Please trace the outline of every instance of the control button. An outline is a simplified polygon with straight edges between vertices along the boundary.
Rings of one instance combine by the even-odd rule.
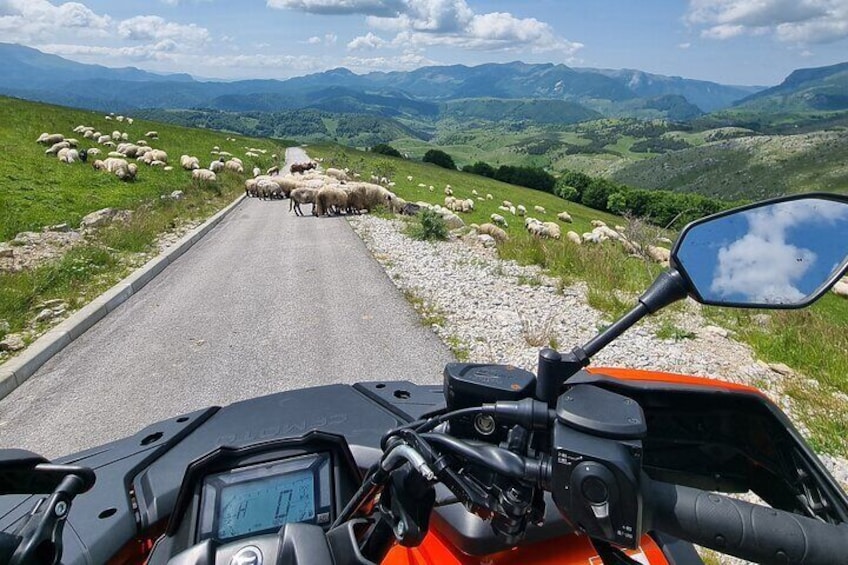
[[[585,499],[592,505],[605,505],[609,497],[609,491],[605,482],[601,479],[595,476],[589,476],[581,482],[581,491]]]
[[[234,555],[230,561],[230,565],[263,565],[263,556],[259,548],[253,545],[249,545],[242,548]]]

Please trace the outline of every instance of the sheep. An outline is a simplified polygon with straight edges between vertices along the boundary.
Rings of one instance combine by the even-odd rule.
[[[154,167],[160,167],[165,168],[167,163],[163,161],[158,160],[154,160],[149,163],[149,166]]]
[[[141,139],[136,141],[136,145],[140,147],[149,145],[147,141],[143,139]]]
[[[595,219],[590,222],[593,227],[597,227],[606,226],[605,222],[601,220]]]
[[[255,189],[259,197],[263,199],[272,199],[279,195],[280,191],[279,185],[267,178],[258,179],[256,178]]]
[[[518,205],[516,208],[516,214],[519,216],[526,216],[526,211],[527,213],[526,207],[523,205]]]
[[[242,163],[233,159],[225,162],[225,170],[231,171],[238,174],[244,174],[244,169]]]
[[[173,166],[165,166],[164,168],[163,166],[163,171],[171,171],[173,170]]]
[[[114,119],[119,122],[123,122],[124,121],[124,117],[123,115],[119,115]]]
[[[429,185],[428,189],[430,193],[431,192],[435,192],[433,191],[435,190],[433,185]]]
[[[427,185],[423,184],[425,183],[420,183],[416,186],[418,186],[418,188],[427,188]]]
[[[648,245],[646,249],[648,257],[656,262],[667,266],[669,262],[670,256],[670,250],[659,246]]]
[[[75,133],[83,133],[85,130],[87,126],[83,125],[79,125],[75,127],[74,127],[72,131]]]
[[[143,148],[135,144],[125,142],[117,145],[116,150],[124,155],[128,158],[136,158],[139,156],[144,154],[150,150],[149,148]]]
[[[445,187],[444,192],[445,195],[448,196],[452,196],[453,194],[453,192],[451,188],[449,187]]]
[[[290,168],[291,173],[303,173],[309,170],[316,169],[317,165],[314,161],[310,161],[306,163],[293,163]]]
[[[477,196],[478,194],[479,193],[475,190],[477,189],[472,189],[472,195]]]
[[[504,227],[508,227],[508,223],[507,222],[503,216],[499,214],[493,213],[490,217],[492,223],[504,226]]]
[[[112,132],[111,136],[112,140],[116,141],[120,141],[122,137],[122,133],[120,131],[116,130]]]
[[[150,138],[158,138],[159,134],[158,135],[158,131],[149,131],[145,133],[145,137]]]
[[[507,209],[513,206],[513,205],[510,201],[506,200],[504,200],[502,204]]]
[[[290,176],[283,176],[276,175],[268,177],[278,185],[281,195],[285,198],[289,197],[291,192],[299,186],[298,181],[294,178]]]
[[[254,178],[259,177],[262,173],[261,168],[258,167],[254,167],[252,171],[253,175]]]
[[[92,130],[87,130],[83,132],[83,137],[86,139],[91,139],[94,137],[94,133],[96,133]]]
[[[516,215],[516,210],[515,206],[511,206],[509,207],[509,211],[512,215]]]
[[[210,163],[209,168],[213,172],[217,173],[221,171],[225,168],[225,163],[219,160],[215,160]]]
[[[501,228],[491,223],[485,223],[475,228],[478,234],[486,234],[490,236],[500,243],[509,239],[507,233]]]
[[[115,148],[116,146],[115,142],[114,142],[110,140],[108,141],[107,141],[102,144],[104,147]]]
[[[74,138],[66,138],[64,141],[68,143],[71,147],[77,147],[79,144],[79,140],[78,140]]]
[[[328,176],[334,178],[340,181],[346,182],[350,180],[348,175],[345,171],[335,168],[329,168],[324,172]]]
[[[134,121],[134,119],[130,117],[127,117],[126,120],[127,124],[132,125]]]
[[[295,215],[300,216],[304,216],[299,205],[308,203],[313,204],[313,215],[315,215],[314,201],[317,191],[308,187],[298,187],[290,193],[290,206],[289,211],[294,210]]]
[[[168,159],[168,155],[165,151],[158,149],[147,149],[143,154],[143,159],[148,165],[154,161],[161,161],[167,163]]]
[[[491,193],[487,193],[485,197],[487,201],[488,200],[493,200],[493,195]]]
[[[329,215],[333,214],[334,209],[336,214],[348,207],[348,199],[347,192],[334,186],[326,186],[319,190],[315,196],[315,214],[318,216]]]
[[[214,182],[218,179],[215,173],[208,169],[203,169],[199,168],[192,170],[192,179],[196,181],[203,182]]]
[[[98,170],[103,170],[114,174],[121,180],[127,181],[132,180],[136,177],[137,171],[137,165],[134,163],[128,163],[125,159],[119,158],[108,158],[105,160],[97,160],[93,163],[93,167]]]
[[[249,151],[245,153],[246,158],[247,157],[256,158],[260,155],[251,151]]]
[[[231,157],[230,161],[237,163],[243,167],[243,162],[240,158],[236,157]]]
[[[129,136],[127,132],[123,132],[122,134],[121,132],[121,140],[124,141],[128,141],[129,137]]]
[[[541,206],[537,205],[534,206],[534,211],[540,214],[545,214],[546,212],[545,208]]]
[[[504,206],[498,206],[498,209],[504,212],[509,212],[510,210],[508,207]]]
[[[554,222],[543,222],[542,225],[545,231],[545,236],[549,238],[558,240],[561,239],[561,231],[559,225]]]
[[[557,219],[558,219],[563,222],[568,223],[573,223],[573,218],[568,212],[564,211],[557,214]]]
[[[78,161],[86,162],[87,154],[86,150],[78,150],[74,148],[63,148],[58,151],[57,156],[60,162],[71,164]]]
[[[582,240],[580,236],[580,235],[573,231],[568,231],[566,235],[566,238],[573,243],[580,245],[582,244]]]
[[[49,149],[45,150],[45,155],[55,155],[62,149],[70,147],[70,144],[65,141],[54,143]]]
[[[101,154],[102,152],[100,149],[95,147],[96,148],[91,148],[87,150],[87,155],[90,156],[96,156]]]
[[[104,118],[105,120],[110,121],[112,120],[112,117],[109,115],[105,115]]]
[[[274,176],[279,174],[280,168],[278,165],[275,165],[266,170],[266,175]]]
[[[111,137],[108,135],[101,135],[96,138],[96,142],[99,144],[104,144],[109,141],[111,141]]]
[[[407,181],[411,182],[413,181],[413,177],[412,175],[408,175],[407,177]]]
[[[402,214],[409,204],[403,199],[397,196],[392,193],[387,196],[387,204],[391,212],[397,214]]]
[[[183,169],[188,170],[195,170],[201,168],[199,159],[196,157],[183,154],[180,158],[180,165]]]
[[[122,158],[126,157],[126,155],[118,151],[110,151],[107,155],[108,157],[113,158]]]

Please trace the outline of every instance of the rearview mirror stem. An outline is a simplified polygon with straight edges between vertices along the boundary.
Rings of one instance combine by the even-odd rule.
[[[644,294],[640,296],[638,304],[630,311],[604,330],[582,347],[576,347],[570,352],[563,355],[553,349],[547,348],[540,350],[535,392],[536,399],[546,402],[553,408],[564,383],[581,369],[589,364],[591,358],[624,332],[643,318],[675,302],[686,298],[689,294],[689,285],[680,272],[672,267],[660,274]]]

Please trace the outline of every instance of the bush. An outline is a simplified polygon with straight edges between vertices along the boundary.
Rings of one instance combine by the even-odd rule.
[[[426,152],[422,160],[450,170],[456,170],[455,162],[451,156],[443,151],[435,149],[431,149]]]
[[[615,193],[610,195],[607,202],[607,208],[611,213],[616,214],[622,214],[626,209],[627,203],[627,199],[624,193],[620,192]]]
[[[448,228],[442,216],[432,210],[424,209],[418,215],[416,221],[410,225],[409,233],[410,237],[420,240],[447,240],[449,233]]]
[[[575,187],[558,182],[554,189],[554,193],[561,198],[566,200],[575,202],[579,201],[579,197],[580,195],[578,191]]]
[[[541,168],[512,166],[503,165],[496,170],[494,178],[503,182],[535,189],[546,192],[553,193],[556,179]]]
[[[371,152],[385,155],[393,157],[402,158],[402,154],[398,150],[387,144],[382,143],[374,146],[370,149]]]
[[[496,171],[493,166],[487,163],[481,161],[477,161],[472,165],[467,165],[461,169],[465,172],[478,175],[483,176],[490,178],[495,178]]]

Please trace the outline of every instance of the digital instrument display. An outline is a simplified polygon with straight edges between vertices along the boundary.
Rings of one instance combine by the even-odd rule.
[[[225,472],[207,476],[203,483],[198,539],[214,538],[224,541],[240,538],[248,535],[275,532],[287,523],[303,522],[323,525],[331,523],[331,512],[330,459],[328,454],[319,454],[233,469]]]

